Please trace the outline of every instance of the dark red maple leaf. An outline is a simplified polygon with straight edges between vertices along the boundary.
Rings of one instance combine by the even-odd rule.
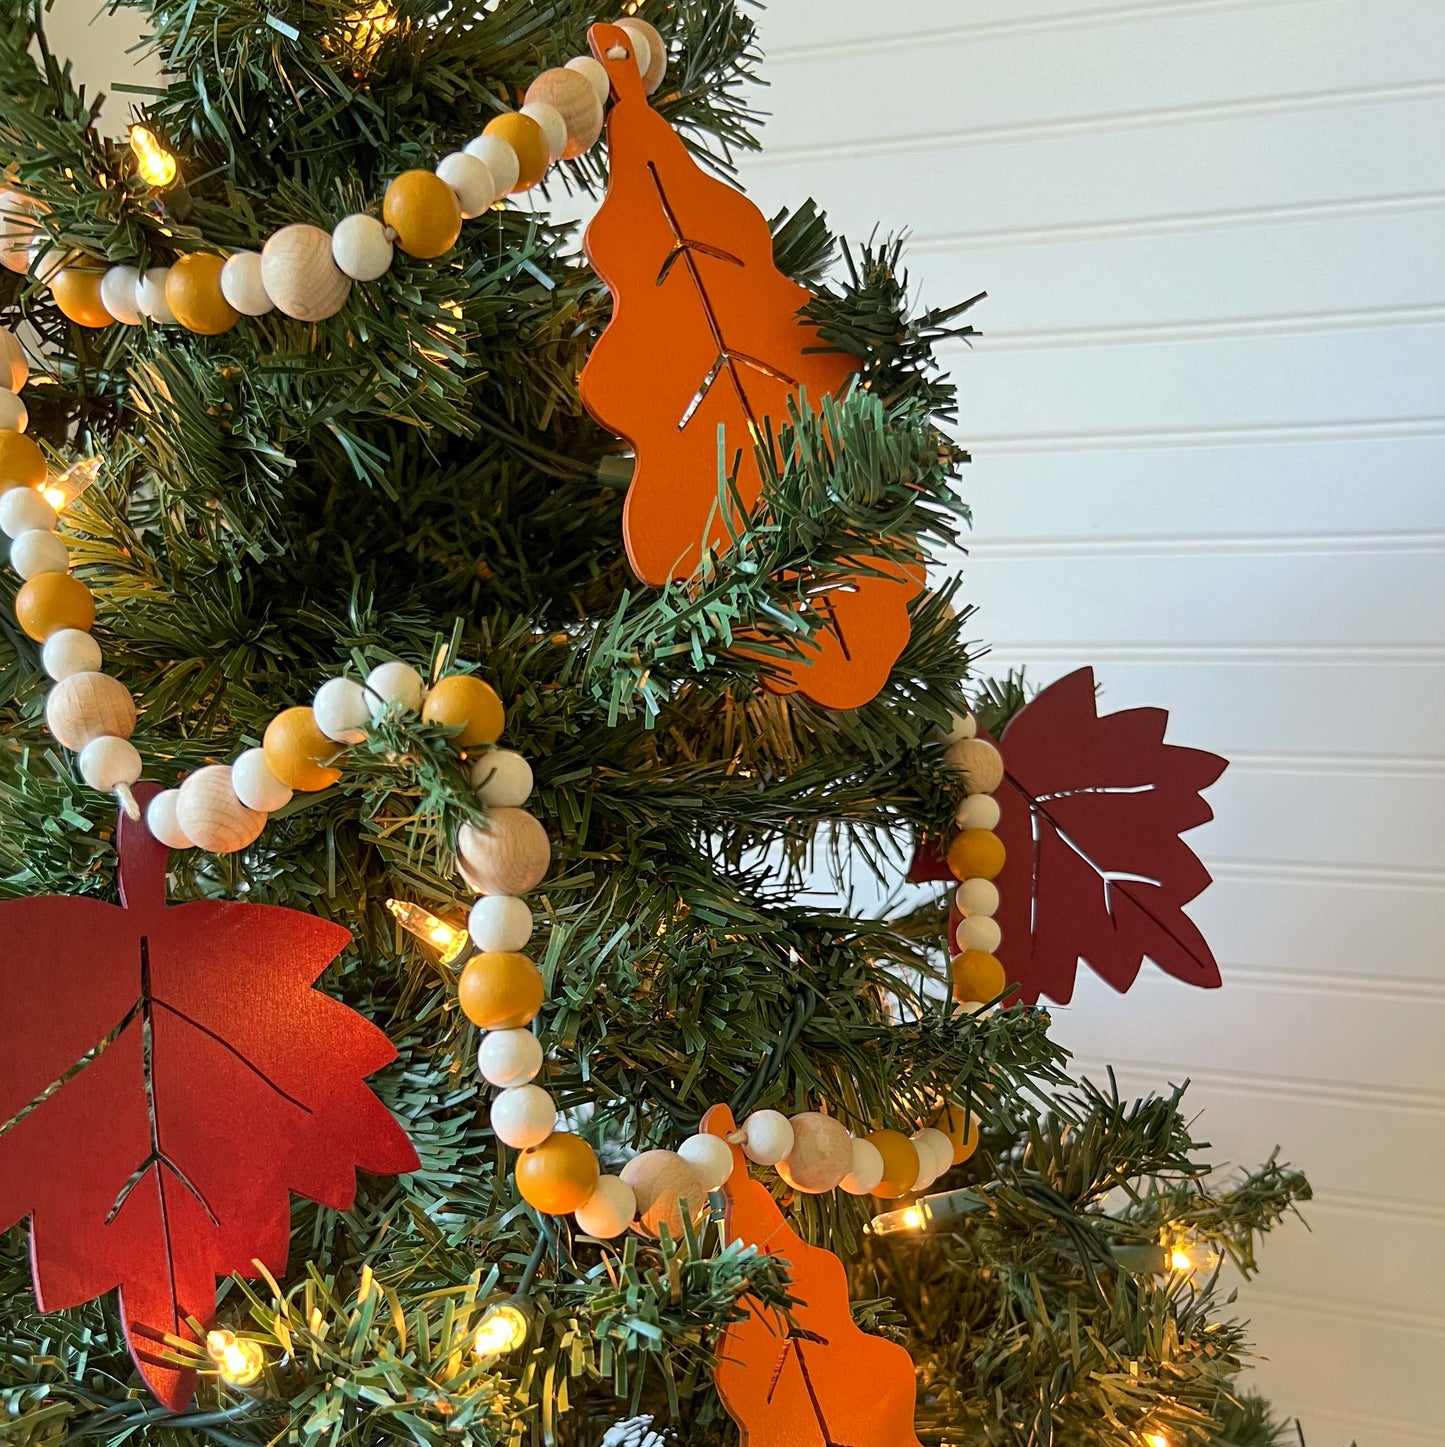
[[[396,1058],[383,1031],[310,985],[350,938],[339,925],[288,909],[232,902],[165,903],[166,848],[122,815],[118,837],[122,905],[67,895],[21,899],[0,905],[0,1229],[30,1217],[33,1280],[41,1310],[68,1309],[118,1287],[127,1340],[139,1370],[162,1403],[178,1411],[193,1394],[195,1372],[163,1359],[163,1336],[194,1337],[185,1319],[212,1320],[217,1276],[285,1270],[290,1232],[290,1190],[340,1210],[354,1201],[357,1168],[376,1173],[405,1172],[419,1165],[413,1146],[363,1078]]]
[[[997,831],[1007,849],[1007,862],[997,881],[1002,944],[997,953],[1017,991],[1009,999],[1035,1003],[1043,994],[1061,1004],[1070,1001],[1080,960],[1121,992],[1132,984],[1145,958],[1188,984],[1216,988],[1222,980],[1209,944],[1182,909],[1211,883],[1209,872],[1180,835],[1214,817],[1200,793],[1218,779],[1228,763],[1214,754],[1165,743],[1166,710],[1140,707],[1102,716],[1097,713],[1094,674],[1085,667],[1050,685],[1015,716],[999,741],[1006,773],[997,795],[1002,810]],[[950,878],[935,842],[921,848],[910,877],[918,880]],[[960,918],[950,910],[949,940]]]

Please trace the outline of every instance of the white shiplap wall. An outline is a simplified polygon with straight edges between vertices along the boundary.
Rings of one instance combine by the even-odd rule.
[[[1222,960],[1227,987],[1206,995],[1149,973],[1122,999],[1087,977],[1057,1029],[1089,1068],[1115,1062],[1128,1089],[1190,1076],[1217,1159],[1253,1163],[1279,1144],[1313,1176],[1312,1232],[1287,1227],[1266,1245],[1264,1276],[1241,1297],[1268,1361],[1259,1383],[1302,1419],[1312,1446],[1420,1447],[1443,1440],[1445,1329],[1445,567],[1445,7],[1431,0],[777,0],[763,19],[774,122],[744,177],[767,210],[812,193],[848,235],[909,227],[913,275],[930,301],[990,291],[975,317],[986,338],[950,358],[962,386],[977,537],[965,573],[998,669],[1025,662],[1040,680],[1094,662],[1111,707],[1160,702],[1174,711],[1171,737],[1229,754],[1235,764],[1211,796],[1219,819],[1194,836],[1218,881],[1194,909]],[[58,0],[53,33],[92,83],[126,74],[124,20],[90,28],[93,0]]]
[[[1445,144],[1445,9],[1435,0],[893,0],[780,1],[762,20],[773,121],[744,177],[766,211],[812,193],[848,235],[908,227],[912,276],[931,302],[990,292],[973,316],[985,338],[948,359],[961,386],[977,537],[963,572],[996,668],[1025,663],[1040,681],[1094,662],[1110,707],[1159,702],[1174,711],[1170,737],[1228,754],[1234,765],[1211,795],[1218,820],[1192,836],[1218,881],[1193,910],[1221,956],[1226,988],[1203,994],[1148,971],[1126,997],[1087,977],[1056,1028],[1087,1068],[1115,1062],[1130,1089],[1190,1077],[1216,1159],[1252,1163],[1280,1143],[1316,1183],[1308,1230],[1288,1226],[1265,1246],[1263,1275],[1241,1295],[1263,1352],[1259,1384],[1302,1420],[1311,1443],[1414,1447],[1445,1440],[1445,1048]]]

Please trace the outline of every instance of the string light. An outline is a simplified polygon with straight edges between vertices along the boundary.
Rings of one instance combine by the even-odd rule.
[[[385,905],[407,931],[439,952],[441,963],[451,965],[467,947],[469,937],[465,931],[457,929],[415,903],[389,898]]]
[[[474,1335],[472,1348],[474,1355],[483,1361],[507,1354],[522,1346],[531,1332],[531,1308],[524,1298],[514,1296],[490,1306],[478,1326]]]
[[[1170,1439],[1164,1432],[1150,1432],[1143,1435],[1144,1447],[1173,1447]]]
[[[45,499],[57,513],[61,512],[96,481],[103,461],[98,455],[79,461],[57,477],[49,480],[38,489]]]
[[[172,184],[176,178],[178,169],[176,158],[162,146],[153,132],[143,125],[131,125],[129,136],[129,143],[136,158],[138,173],[147,184],[156,188],[163,188]]]
[[[966,1215],[978,1208],[979,1200],[973,1191],[963,1189],[922,1197],[906,1206],[876,1215],[868,1224],[867,1230],[877,1235],[919,1232]]]
[[[252,1385],[260,1378],[265,1365],[264,1353],[258,1343],[238,1338],[235,1333],[227,1329],[213,1329],[206,1335],[206,1352],[218,1368],[220,1377],[232,1386],[243,1387]]]
[[[375,0],[371,5],[355,13],[351,21],[350,39],[355,50],[366,60],[373,59],[385,38],[395,30],[399,23],[399,17],[386,0]]]
[[[1168,1273],[1179,1277],[1190,1278],[1199,1274],[1208,1274],[1217,1270],[1222,1263],[1222,1254],[1208,1243],[1193,1238],[1181,1230],[1165,1231],[1161,1241],[1166,1256]]]

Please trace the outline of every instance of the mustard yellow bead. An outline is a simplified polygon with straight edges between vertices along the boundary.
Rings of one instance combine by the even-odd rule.
[[[402,173],[389,184],[383,203],[383,221],[397,233],[396,244],[409,255],[423,259],[439,257],[454,246],[460,235],[462,219],[460,204],[452,188],[432,172],[414,169]]]
[[[539,1145],[521,1152],[517,1161],[515,1175],[519,1193],[535,1210],[548,1215],[563,1215],[578,1209],[593,1195],[600,1177],[600,1168],[594,1149],[575,1134],[556,1132]]]
[[[303,792],[314,792],[327,788],[340,777],[340,770],[329,763],[340,751],[340,746],[321,731],[310,707],[298,706],[281,711],[268,725],[263,736],[263,748],[267,762],[275,776],[289,788]]]
[[[550,159],[550,154],[545,134],[539,124],[529,116],[514,112],[497,116],[484,127],[483,135],[497,137],[509,145],[517,157],[519,165],[518,180],[512,189],[514,193],[524,191],[537,184],[545,175]]]
[[[71,574],[57,572],[42,573],[24,583],[16,595],[15,606],[16,618],[24,632],[34,641],[43,642],[61,629],[77,629],[87,633],[93,625],[95,616],[94,599],[89,589]]]
[[[950,1103],[944,1106],[931,1123],[933,1128],[938,1130],[948,1137],[953,1149],[953,1164],[958,1165],[970,1158],[977,1149],[980,1137],[976,1118],[970,1113]]]
[[[1000,961],[993,954],[980,950],[968,950],[952,959],[953,997],[958,1002],[990,1002],[1002,995],[1007,983],[1006,973]]]
[[[505,709],[499,697],[489,684],[477,676],[457,674],[440,679],[428,693],[422,712],[423,720],[430,724],[460,728],[450,743],[458,749],[494,744],[501,735],[505,721]]]
[[[178,323],[187,330],[200,335],[219,335],[231,329],[239,320],[240,314],[223,296],[220,279],[225,259],[212,253],[196,252],[181,256],[170,268],[165,285],[165,299]]]
[[[981,829],[965,829],[955,836],[948,849],[947,862],[950,870],[957,880],[977,878],[992,880],[1001,872],[1006,861],[1006,852],[1001,840],[992,831]]]
[[[16,486],[39,488],[44,484],[47,476],[47,467],[41,448],[29,437],[16,431],[0,430],[0,492]]]
[[[882,1178],[869,1194],[880,1199],[896,1199],[912,1189],[919,1176],[920,1163],[916,1145],[906,1136],[889,1128],[871,1132],[867,1139],[879,1152],[883,1159],[884,1173]]]
[[[109,326],[115,320],[104,306],[101,296],[102,271],[68,267],[55,274],[50,281],[52,295],[61,312],[71,321],[83,327],[94,329]]]

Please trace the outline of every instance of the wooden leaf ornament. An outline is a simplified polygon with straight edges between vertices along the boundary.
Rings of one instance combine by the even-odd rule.
[[[775,431],[788,420],[788,402],[804,388],[814,404],[845,386],[856,368],[855,359],[831,349],[799,314],[811,294],[777,270],[767,219],[745,195],[699,168],[670,124],[649,105],[624,29],[598,24],[590,30],[591,49],[609,73],[614,101],[606,121],[610,175],[606,199],[584,234],[587,257],[613,293],[614,313],[580,377],[582,399],[597,421],[632,444],[637,462],[623,512],[627,556],[640,579],[655,586],[692,576],[704,546],[722,550],[744,517],[728,517],[719,496],[719,463],[734,479],[744,515],[756,506],[764,483],[753,449],[771,419]]]
[[[279,1276],[288,1258],[291,1190],[338,1210],[352,1205],[357,1169],[392,1174],[417,1168],[416,1151],[363,1078],[396,1058],[386,1035],[362,1017],[311,986],[350,937],[341,926],[289,909],[232,902],[165,902],[166,848],[122,814],[118,832],[120,906],[85,897],[43,896],[0,905],[0,1230],[29,1217],[33,1281],[41,1310],[66,1310],[116,1288],[131,1356],[156,1397],[175,1411],[190,1400],[196,1373],[163,1358],[165,1335],[194,1339],[186,1319],[213,1320],[217,1276],[255,1274],[256,1259]],[[157,789],[137,787],[142,804]]]
[[[1228,764],[1215,754],[1164,743],[1167,711],[1142,707],[1099,716],[1092,668],[1072,672],[1041,692],[1012,719],[1000,742],[1006,776],[996,795],[1002,812],[996,831],[1007,850],[1007,861],[997,880],[1002,944],[996,952],[1017,992],[1010,998],[1034,1004],[1044,994],[1060,1004],[1070,1001],[1080,960],[1121,992],[1130,988],[1145,958],[1189,985],[1217,987],[1222,979],[1210,947],[1183,908],[1210,884],[1210,874],[1180,835],[1214,817],[1201,792],[1217,780]],[[916,859],[913,878],[952,878],[933,849]],[[960,919],[955,909],[949,917],[950,941]]]
[[[788,1261],[794,1305],[791,1319],[746,1297],[750,1315],[726,1328],[714,1377],[722,1402],[740,1430],[742,1447],[920,1447],[913,1425],[917,1389],[912,1359],[903,1347],[860,1330],[851,1316],[845,1270],[836,1255],[806,1243],[790,1229],[765,1187],[749,1178],[744,1154],[734,1145],[735,1170],[723,1188],[726,1236]],[[717,1105],[703,1117],[702,1130],[726,1138],[736,1127],[729,1108]]]

